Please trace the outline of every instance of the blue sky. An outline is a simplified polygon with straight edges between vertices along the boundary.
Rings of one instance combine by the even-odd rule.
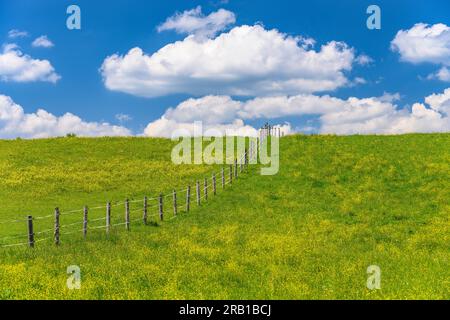
[[[431,26],[439,23],[449,25],[450,1],[365,1],[361,0],[333,1],[245,1],[241,0],[219,1],[210,0],[206,1],[100,1],[0,0],[0,45],[15,43],[22,53],[35,59],[48,60],[61,78],[54,83],[47,81],[0,81],[0,94],[9,97],[27,113],[34,113],[39,107],[58,117],[69,111],[87,122],[106,122],[127,127],[135,134],[140,134],[148,124],[160,118],[169,107],[175,108],[178,104],[189,98],[200,98],[207,94],[224,94],[212,88],[210,92],[198,94],[173,91],[169,93],[151,97],[144,97],[118,90],[107,89],[100,69],[106,58],[114,54],[126,55],[131,48],[138,47],[147,55],[151,55],[167,45],[184,39],[188,36],[171,30],[159,32],[157,28],[171,16],[200,6],[203,17],[222,8],[234,14],[236,21],[217,33],[225,33],[236,27],[258,23],[264,26],[264,30],[276,29],[285,35],[309,37],[315,40],[315,51],[330,41],[342,41],[354,50],[355,58],[364,54],[374,60],[366,65],[352,64],[351,70],[343,71],[350,83],[357,78],[365,79],[364,83],[341,85],[334,89],[307,93],[321,96],[328,95],[344,100],[350,97],[364,98],[381,96],[385,93],[399,94],[401,98],[395,100],[396,108],[410,107],[415,103],[423,103],[425,98],[433,94],[442,94],[450,83],[430,76],[447,65],[444,58],[444,62],[423,59],[419,64],[401,59],[399,51],[391,50],[391,43],[398,31],[411,29],[416,23],[425,23]],[[274,116],[270,121],[274,123],[290,123],[293,128],[304,128],[309,124],[321,126],[314,114],[283,115]],[[66,7],[75,3],[81,8],[82,30],[67,30],[66,25]],[[381,8],[382,30],[369,30],[366,26],[366,8],[371,4],[377,4]],[[45,34],[55,46],[48,48],[31,46],[34,39]],[[256,127],[267,121],[267,116],[245,118],[245,124]],[[241,95],[224,92],[234,100],[241,101],[257,98],[260,94]],[[13,29],[27,32],[28,36],[12,38],[7,35]],[[128,115],[133,119],[120,122],[117,118],[118,113]],[[285,96],[293,96],[296,92],[288,91]]]

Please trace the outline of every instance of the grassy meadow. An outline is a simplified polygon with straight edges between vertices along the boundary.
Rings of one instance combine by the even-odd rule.
[[[82,221],[82,212],[69,213],[86,204],[93,208],[89,213],[92,220],[101,219],[105,213],[104,205],[108,199],[114,204],[127,198],[131,199],[132,220],[141,218],[142,197],[166,193],[176,186],[180,189],[219,170],[220,166],[194,165],[175,166],[170,159],[173,141],[161,139],[135,138],[108,138],[92,139],[70,138],[0,141],[0,221],[23,220],[27,215],[40,216],[51,215],[56,205],[69,214],[61,216],[62,232],[76,232],[61,236],[61,245],[55,248],[51,239],[39,242],[34,249],[19,247],[0,248],[0,299],[450,299],[450,134],[396,136],[291,136],[281,139],[280,172],[274,176],[260,176],[258,166],[253,166],[234,183],[198,207],[193,202],[191,213],[180,212],[176,219],[171,219],[171,204],[165,206],[167,220],[157,223],[157,217],[151,218],[154,223],[145,226],[138,221],[132,223],[130,232],[117,225],[108,237],[102,229],[90,230],[86,241],[78,231],[82,225],[64,226]],[[81,267],[82,285],[81,290],[68,290],[66,269],[70,264]],[[367,290],[367,268],[370,264],[381,267],[381,290]],[[0,224],[0,238],[26,233],[26,221]],[[35,233],[52,227],[52,217],[35,221]],[[123,205],[112,208],[113,223],[123,222]],[[2,240],[0,244],[27,241],[24,237]],[[90,221],[90,226],[101,226],[105,221]],[[37,239],[51,237],[51,233],[38,234]],[[150,208],[149,215],[158,213],[156,208]]]

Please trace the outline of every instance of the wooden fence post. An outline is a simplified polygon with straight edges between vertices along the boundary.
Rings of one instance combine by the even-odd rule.
[[[244,161],[245,169],[249,168],[248,167],[249,161],[249,156],[247,148],[246,147],[244,154]]]
[[[196,192],[197,204],[199,207],[201,203],[200,194],[200,184],[198,180],[196,183]]]
[[[237,157],[234,162],[234,171],[235,169],[234,174],[236,180],[238,176],[238,170]]]
[[[191,192],[191,188],[189,185],[187,189],[186,200],[186,212],[189,212],[190,210],[190,200]]]
[[[229,170],[230,172],[229,171],[230,184],[232,184],[233,180],[233,165],[231,165],[229,166]]]
[[[143,219],[144,225],[147,225],[148,211],[148,200],[147,196],[144,197],[143,210]]]
[[[130,214],[129,199],[126,199],[125,204],[125,227],[128,232],[130,229]]]
[[[173,190],[173,204],[174,216],[177,216],[177,197],[176,190]]]
[[[54,212],[55,213],[54,234],[54,239],[55,245],[59,245],[60,243],[60,215],[59,208],[57,207]]]
[[[216,176],[214,172],[212,177],[213,187],[213,195],[215,196],[217,194],[216,185]]]
[[[223,189],[225,188],[225,178],[224,167],[222,167],[221,172],[222,190]]]
[[[83,213],[83,236],[86,240],[87,235],[88,219],[88,207],[86,206],[84,206]]]
[[[106,233],[109,234],[111,227],[111,202],[109,202],[107,203],[106,214]]]
[[[33,220],[32,216],[28,216],[28,243],[29,247],[33,248],[34,246],[34,237],[33,224]]]
[[[160,194],[159,199],[159,216],[161,221],[163,221],[163,196],[164,195]]]
[[[207,178],[205,178],[204,181],[204,191],[205,201],[209,200],[208,199],[208,185]]]

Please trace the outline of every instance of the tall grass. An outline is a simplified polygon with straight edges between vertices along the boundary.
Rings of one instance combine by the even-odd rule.
[[[61,299],[209,299],[445,299],[449,299],[450,199],[450,134],[334,137],[330,136],[295,136],[282,139],[280,173],[275,176],[259,176],[259,167],[253,167],[234,184],[202,206],[173,220],[150,226],[134,223],[130,233],[116,227],[108,237],[103,231],[90,233],[85,242],[80,233],[64,237],[58,249],[50,243],[41,243],[34,249],[20,248],[0,249],[0,299],[56,298]],[[105,199],[138,198],[143,195],[169,190],[175,185],[184,185],[212,171],[208,166],[173,166],[170,162],[171,141],[150,139],[72,139],[27,141],[0,141],[0,220],[30,213],[51,213],[55,205],[77,208],[87,203],[103,203]],[[79,265],[82,273],[82,290],[68,290],[66,268],[70,265]],[[371,264],[381,267],[381,290],[366,289],[367,269]]]

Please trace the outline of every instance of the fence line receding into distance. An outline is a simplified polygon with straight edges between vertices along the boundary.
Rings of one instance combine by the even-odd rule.
[[[196,195],[196,201],[193,202],[191,196],[191,185],[188,185],[185,189],[179,190],[174,189],[168,194],[150,198],[146,196],[141,200],[131,200],[127,199],[123,202],[114,203],[108,202],[104,205],[90,208],[86,206],[78,210],[64,211],[60,212],[59,208],[55,208],[54,214],[43,216],[34,217],[30,215],[22,219],[17,219],[4,221],[0,221],[0,225],[3,224],[22,223],[26,225],[26,233],[0,238],[0,242],[5,240],[16,239],[25,239],[20,242],[0,245],[1,248],[24,246],[34,247],[36,243],[48,240],[53,239],[55,245],[60,245],[61,237],[70,234],[81,233],[86,240],[89,230],[93,230],[104,229],[107,234],[111,231],[112,227],[124,226],[124,229],[130,231],[130,227],[131,223],[141,221],[144,225],[148,225],[148,219],[152,217],[158,217],[160,221],[164,221],[164,215],[169,212],[172,206],[172,219],[176,218],[184,206],[184,212],[188,213],[192,208],[192,203],[196,203],[200,207],[202,200],[207,201],[218,194],[217,182],[218,178],[222,189],[233,183],[233,177],[236,181],[240,174],[247,170],[249,163],[258,157],[258,147],[270,135],[281,137],[280,130],[271,130],[270,127],[261,129],[259,138],[255,144],[255,141],[250,141],[248,150],[246,147],[244,154],[239,158],[234,159],[234,163],[226,167],[222,167],[219,172],[213,172],[210,178],[206,178],[202,181],[197,180],[195,189]],[[111,218],[112,207],[124,206],[124,221],[119,223],[112,223]],[[34,221],[49,219],[53,217],[54,221],[54,228],[39,231],[35,230]],[[69,215],[82,213],[82,221],[63,225],[60,222],[62,217]],[[93,219],[89,219],[89,212],[95,210],[104,209],[106,213],[104,217]],[[142,212],[142,217],[138,219],[130,220],[130,213]],[[130,211],[130,204],[142,203],[142,207]],[[80,225],[79,229],[62,232],[65,228]],[[103,225],[91,226],[89,225],[94,222],[103,222]],[[153,214],[149,214],[153,209],[158,211]],[[203,195],[200,193],[203,188]],[[151,205],[152,200],[155,204]],[[210,194],[207,193],[210,188]],[[184,202],[180,201],[185,198]]]

